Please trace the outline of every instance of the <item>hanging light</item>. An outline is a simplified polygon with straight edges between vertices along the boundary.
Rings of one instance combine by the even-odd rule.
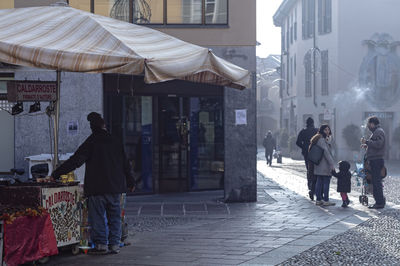
[[[17,102],[12,108],[12,115],[16,115],[22,113],[23,111],[23,103],[21,102]]]
[[[37,112],[41,110],[40,102],[36,102],[30,106],[29,113],[32,113]]]

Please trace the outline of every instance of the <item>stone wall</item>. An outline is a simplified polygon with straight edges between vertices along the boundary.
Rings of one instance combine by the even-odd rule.
[[[256,159],[257,148],[256,145],[256,87],[255,80],[256,64],[255,47],[248,46],[246,47],[211,47],[212,51],[217,55],[227,60],[252,72],[252,87],[242,91],[230,88],[224,88],[224,105],[225,127],[225,200],[229,202],[251,202],[257,200]],[[247,109],[247,125],[235,125],[235,109]]]

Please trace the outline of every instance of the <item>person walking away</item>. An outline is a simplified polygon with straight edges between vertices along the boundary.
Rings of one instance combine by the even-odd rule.
[[[88,199],[89,222],[91,227],[91,241],[95,244],[95,248],[89,251],[90,254],[96,254],[119,253],[119,248],[121,236],[121,218],[120,203],[121,193],[125,193],[128,187],[133,192],[135,185],[134,179],[131,171],[131,167],[126,157],[121,141],[108,133],[105,128],[105,123],[100,114],[93,112],[87,116],[92,133],[70,158],[66,161],[53,172],[51,176],[55,179],[59,179],[61,175],[68,173],[79,167],[85,162],[84,194]],[[109,232],[107,236],[107,228],[105,217],[107,218]]]
[[[385,132],[380,126],[379,120],[376,116],[368,117],[367,123],[367,127],[372,133],[371,137],[368,140],[364,138],[361,139],[361,146],[366,149],[366,159],[371,168],[372,181],[373,191],[373,196],[375,200],[375,204],[368,207],[374,209],[380,209],[385,207],[385,199],[383,193],[382,178],[381,171],[384,167],[385,144]]]
[[[276,140],[273,138],[272,133],[271,131],[268,131],[263,141],[263,145],[265,149],[265,155],[267,163],[268,164],[271,166],[272,164],[273,150],[276,149]]]
[[[313,174],[313,169],[309,169],[310,167],[312,168],[313,164],[309,162],[307,158],[308,154],[308,150],[310,145],[310,141],[312,137],[316,134],[317,134],[318,130],[314,125],[314,120],[310,117],[308,117],[306,121],[306,128],[302,129],[299,133],[296,141],[296,145],[300,148],[301,148],[305,163],[307,171],[307,183],[309,192],[309,196],[311,200],[314,200],[315,189],[316,179]]]
[[[332,170],[334,170],[334,162],[331,150],[332,150],[331,144],[332,138],[330,127],[326,124],[320,126],[318,133],[311,139],[311,145],[317,145],[324,150],[321,161],[318,165],[314,165],[314,174],[316,178],[316,186],[315,190],[316,194],[316,205],[331,206],[336,204],[329,201],[329,189],[331,177]]]
[[[343,202],[341,207],[345,208],[349,205],[350,201],[347,194],[351,192],[351,180],[350,163],[347,161],[341,161],[338,163],[339,167],[339,173],[334,170],[332,171],[332,175],[338,179],[337,182],[337,192],[339,192],[341,196]]]

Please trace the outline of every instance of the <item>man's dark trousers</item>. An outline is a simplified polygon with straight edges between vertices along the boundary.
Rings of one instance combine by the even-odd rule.
[[[304,156],[307,172],[307,184],[309,192],[310,197],[315,194],[315,190],[317,178],[314,175],[314,168],[313,164],[308,161],[306,156]]]
[[[265,150],[265,155],[267,163],[267,164],[271,165],[272,164],[273,150]]]
[[[382,159],[374,159],[376,160],[371,160],[369,161],[371,168],[372,181],[373,189],[373,195],[375,200],[375,204],[380,206],[384,206],[385,204],[385,200],[383,194],[382,178],[381,173],[381,169],[383,168],[384,164],[384,160]]]

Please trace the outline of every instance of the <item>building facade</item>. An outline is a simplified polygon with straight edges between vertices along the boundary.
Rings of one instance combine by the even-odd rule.
[[[376,1],[372,0],[339,1],[335,0],[284,0],[274,16],[275,25],[281,27],[282,39],[282,78],[281,87],[283,91],[282,100],[282,127],[287,128],[290,135],[295,135],[305,124],[307,117],[313,117],[317,125],[328,122],[334,134],[336,156],[341,159],[359,159],[359,148],[351,140],[348,129],[352,127],[354,136],[368,134],[362,126],[368,116],[375,115],[380,118],[382,126],[386,130],[388,147],[387,158],[397,158],[398,154],[393,137],[400,120],[399,114],[400,106],[398,94],[400,90],[398,81],[400,68],[398,51],[397,47],[400,36],[397,26],[400,21],[395,11],[400,5],[399,1],[391,0]]]
[[[114,134],[118,134],[124,141],[126,152],[134,167],[135,175],[140,181],[139,192],[150,193],[179,192],[218,189],[224,189],[226,201],[256,201],[256,99],[255,78],[252,87],[241,91],[230,88],[175,80],[163,83],[148,85],[143,82],[143,77],[122,75],[73,73],[63,72],[61,79],[60,153],[74,152],[90,133],[86,117],[89,112],[96,111],[104,115],[109,130]],[[255,2],[245,3],[239,0],[199,0],[195,1],[179,0],[95,0],[81,1],[69,0],[69,6],[98,14],[104,15],[154,28],[183,40],[212,49],[215,54],[233,63],[251,71],[255,77],[256,63],[255,49],[256,41]],[[27,155],[49,153],[51,146],[49,135],[48,118],[44,115],[28,116],[23,113],[12,118],[14,125],[14,165],[28,167],[24,159]],[[4,65],[0,72],[10,75],[9,79],[27,80],[55,80],[56,75],[54,71],[13,67]],[[9,6],[4,6],[7,1],[0,7],[7,8],[47,5],[58,1],[31,1],[15,0],[9,1]],[[236,110],[246,110],[246,124],[236,125]],[[29,109],[27,102],[23,109]]]

